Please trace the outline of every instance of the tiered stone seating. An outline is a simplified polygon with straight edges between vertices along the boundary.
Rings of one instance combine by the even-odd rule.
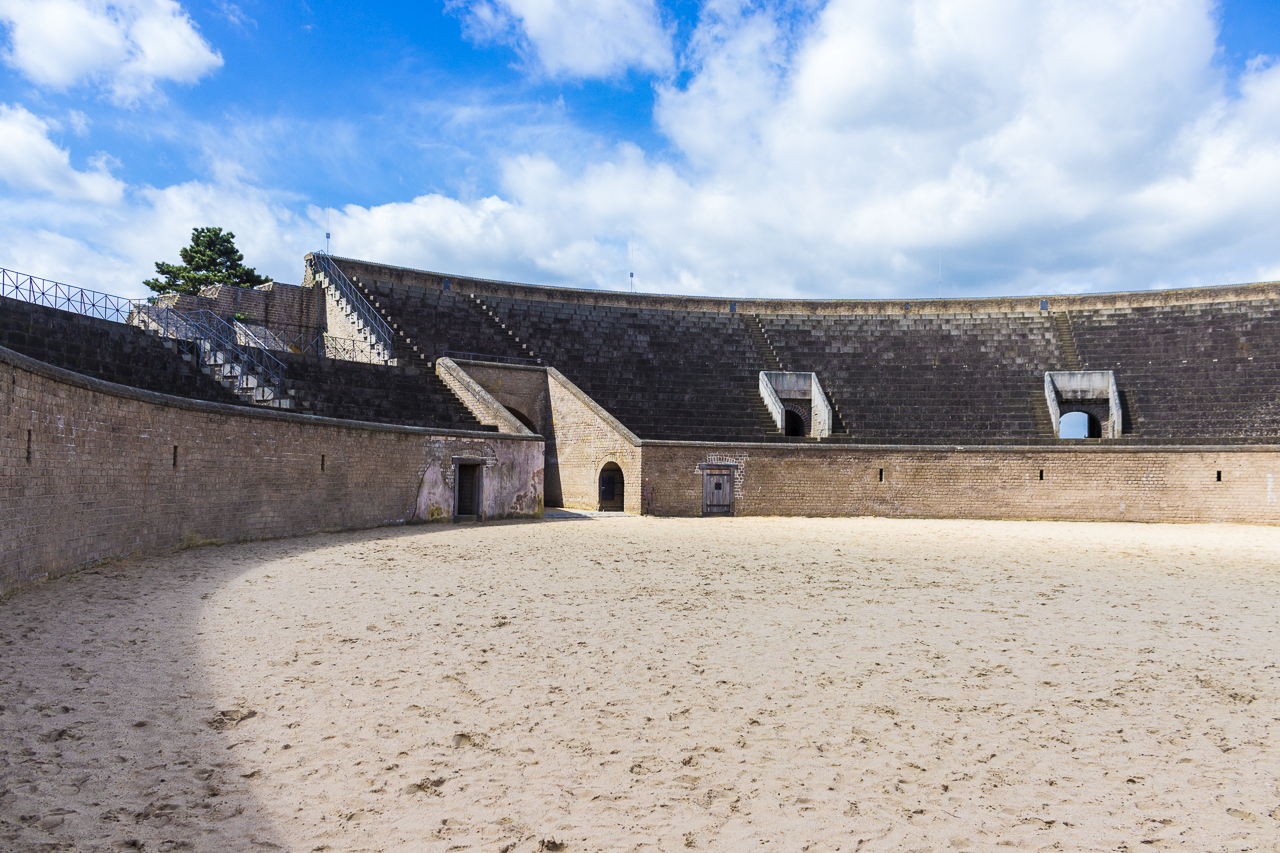
[[[1272,437],[1280,435],[1280,300],[1263,299],[1248,301],[1069,311],[1076,345],[1084,368],[1114,370],[1135,435],[1145,438],[1175,438],[1179,439]]]
[[[1033,416],[1033,405],[1043,405],[1044,371],[1063,366],[1048,313],[1013,312],[996,314],[906,315],[761,315],[761,324],[787,369],[816,372],[842,422],[843,434],[832,435],[835,441],[919,443],[1008,440],[1033,440],[1041,437]]]
[[[479,423],[431,369],[424,367],[401,367],[326,359],[317,357],[276,352],[272,353],[286,365],[285,388],[294,398],[296,412],[345,419],[436,428],[471,430],[491,430]]]
[[[0,345],[37,360],[102,380],[151,391],[222,403],[241,404],[240,400],[230,391],[203,373],[196,364],[184,360],[176,348],[166,347],[165,342],[134,326],[56,309],[0,296]]]
[[[352,280],[396,329],[396,354],[406,362],[432,363],[448,351],[507,357],[527,357],[528,353],[491,318],[485,315],[465,292],[425,286],[411,286],[382,281],[373,281],[357,276]]]
[[[764,367],[740,315],[730,313],[637,308],[493,296],[488,294],[480,300],[546,363],[557,368],[641,438],[722,441],[758,441],[777,435],[761,415],[762,407],[758,392],[758,372]]]

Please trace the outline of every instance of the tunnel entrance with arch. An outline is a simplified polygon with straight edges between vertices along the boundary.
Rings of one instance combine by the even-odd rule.
[[[1101,421],[1093,414],[1087,411],[1077,410],[1061,413],[1058,438],[1068,439],[1101,438],[1103,434],[1103,427]]]
[[[604,465],[600,472],[599,479],[599,511],[625,512],[624,495],[624,475],[619,465],[613,462],[609,462]]]

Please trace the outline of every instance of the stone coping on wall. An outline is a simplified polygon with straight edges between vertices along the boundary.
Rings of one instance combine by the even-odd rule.
[[[101,380],[36,360],[0,346],[0,364],[7,364],[19,369],[76,387],[116,397],[164,406],[208,413],[307,424],[332,426],[416,435],[451,436],[491,440],[546,441],[542,436],[413,426],[341,419],[249,406],[243,406],[198,400],[144,390]]]
[[[732,302],[738,313],[818,315],[916,315],[921,316],[1005,313],[1042,313],[1041,301],[1047,301],[1047,311],[1082,310],[1247,301],[1280,298],[1280,281],[1172,289],[1126,291],[1086,294],[1052,294],[964,298],[905,298],[889,300],[764,299],[741,297],[708,297],[624,292],[517,283],[422,270],[335,256],[336,263],[359,265],[376,278],[404,284],[437,287],[447,277],[456,291],[512,298],[628,308],[728,312]]]

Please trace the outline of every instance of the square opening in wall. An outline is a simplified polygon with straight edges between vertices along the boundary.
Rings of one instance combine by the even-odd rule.
[[[481,484],[481,466],[477,464],[459,464],[457,468],[456,485],[455,489],[456,501],[455,515],[459,517],[475,517],[479,515]]]

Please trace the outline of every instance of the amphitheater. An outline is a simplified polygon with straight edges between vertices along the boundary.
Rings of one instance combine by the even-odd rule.
[[[1280,714],[1275,653],[1280,506],[1280,283],[1072,296],[893,301],[820,301],[681,297],[533,286],[421,271],[311,253],[302,282],[134,301],[5,271],[0,299],[0,472],[0,643],[0,839],[13,850],[667,850],[1264,849],[1280,846],[1280,765],[1269,737]]]

